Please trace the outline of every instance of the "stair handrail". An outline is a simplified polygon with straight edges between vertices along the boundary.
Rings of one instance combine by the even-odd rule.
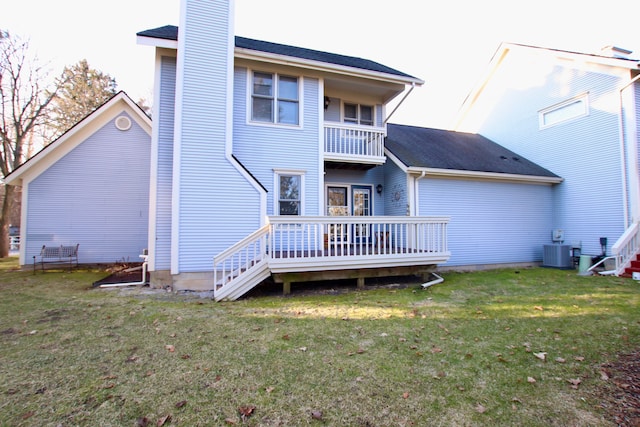
[[[638,222],[634,222],[620,237],[612,247],[612,254],[615,258],[616,263],[615,270],[615,275],[618,276],[623,273],[625,269],[631,262],[633,258],[638,252],[640,249],[640,237],[639,232],[640,228]]]
[[[271,228],[270,224],[267,224],[220,253],[214,257],[213,263],[214,273],[214,292],[221,287],[225,286],[242,273],[246,273],[268,258],[268,238]]]

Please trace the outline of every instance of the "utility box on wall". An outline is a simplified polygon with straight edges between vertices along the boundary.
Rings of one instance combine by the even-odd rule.
[[[544,245],[543,250],[543,267],[568,268],[573,268],[573,260],[571,254],[571,245],[553,244],[555,245]]]

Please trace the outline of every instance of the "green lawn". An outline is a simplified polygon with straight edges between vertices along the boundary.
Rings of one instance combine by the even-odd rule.
[[[88,271],[34,273],[17,271],[16,258],[0,260],[0,426],[124,426],[147,425],[214,426],[237,425],[262,426],[464,426],[482,425],[527,426],[614,426],[603,414],[597,393],[608,384],[599,366],[640,346],[640,284],[627,278],[578,276],[575,271],[532,269],[442,274],[446,281],[423,291],[417,282],[401,288],[384,287],[334,294],[310,295],[295,294],[289,297],[267,296],[222,303],[191,296],[152,292],[147,288],[95,289],[90,285],[107,274],[98,270]]]

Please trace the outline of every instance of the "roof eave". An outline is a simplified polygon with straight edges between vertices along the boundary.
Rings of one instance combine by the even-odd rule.
[[[459,170],[432,168],[410,167],[406,171],[411,174],[423,175],[429,177],[449,178],[468,179],[476,179],[496,181],[514,182],[538,184],[547,184],[551,185],[563,182],[563,178],[559,177],[531,175],[524,175],[518,174]]]
[[[409,84],[420,86],[424,84],[424,80],[409,76],[403,76],[358,68],[333,64],[328,62],[309,60],[292,56],[276,54],[249,49],[235,47],[235,57],[238,58],[268,62],[283,65],[292,65],[319,71],[325,71],[358,77],[363,77],[393,83]]]
[[[309,60],[292,56],[276,54],[252,49],[234,47],[234,57],[244,59],[253,60],[291,66],[291,65],[315,70],[342,74],[343,75],[368,78],[386,82],[421,86],[425,83],[421,79],[409,76],[401,76],[377,71],[373,71],[354,67],[342,66],[326,62]],[[159,48],[178,49],[178,42],[175,40],[137,35],[137,43],[141,45],[153,46]]]
[[[177,40],[167,39],[155,37],[144,36],[138,35],[137,38],[137,44],[142,45],[149,46],[153,46],[159,48],[178,49],[178,44]]]

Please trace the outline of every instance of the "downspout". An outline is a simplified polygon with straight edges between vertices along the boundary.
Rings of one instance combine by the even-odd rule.
[[[619,90],[619,138],[620,142],[623,182],[622,190],[623,192],[624,224],[626,230],[629,226],[629,196],[627,187],[629,182],[627,166],[626,144],[625,140],[624,123],[624,119],[623,114],[624,114],[623,91],[629,87],[638,80],[640,79],[640,73]]]
[[[421,175],[415,179],[413,187],[414,197],[413,196],[414,206],[414,216],[418,216],[419,215],[418,206],[419,197],[417,196],[419,195],[418,188],[418,181],[422,179],[426,176],[426,171],[422,171]]]
[[[387,117],[383,122],[383,124],[386,124],[391,117],[402,104],[409,95],[413,90],[415,87],[415,82],[412,82],[411,88],[405,94],[401,100]]]

